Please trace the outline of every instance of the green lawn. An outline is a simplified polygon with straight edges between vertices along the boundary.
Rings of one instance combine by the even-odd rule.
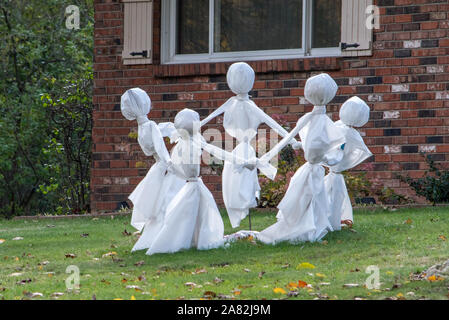
[[[173,254],[160,254],[147,257],[144,252],[129,253],[137,237],[126,233],[135,231],[129,224],[129,217],[101,218],[54,219],[0,221],[0,239],[6,240],[0,244],[0,299],[20,299],[29,297],[29,293],[42,292],[42,299],[51,299],[54,292],[65,293],[58,299],[90,299],[94,296],[98,299],[181,299],[202,298],[206,292],[221,298],[254,299],[312,299],[316,298],[343,299],[365,298],[370,299],[382,299],[391,297],[411,299],[448,299],[449,280],[435,281],[410,281],[410,275],[449,258],[449,212],[449,208],[406,209],[394,212],[359,210],[355,212],[354,231],[345,230],[328,234],[323,243],[264,245],[246,240],[239,241],[226,248],[207,251],[190,250]],[[65,269],[70,265],[77,265],[81,275],[79,292],[66,292],[65,280],[69,275]],[[381,288],[369,290],[363,286],[369,274],[364,272],[369,265],[379,266]],[[275,213],[252,212],[253,229],[260,230],[275,221]],[[289,288],[288,283],[298,283],[299,279],[309,284],[312,288]],[[227,217],[224,217],[227,234],[232,232]],[[300,268],[302,263],[312,264],[315,268]],[[359,287],[344,287],[345,284],[359,284]],[[109,252],[116,252],[113,256],[102,257]],[[292,290],[297,292],[294,296],[286,295]],[[24,240],[11,240],[21,236]]]

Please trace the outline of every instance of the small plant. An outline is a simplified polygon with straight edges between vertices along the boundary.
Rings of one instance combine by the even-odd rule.
[[[407,176],[398,175],[397,177],[403,182],[407,183],[416,193],[416,194],[424,197],[434,205],[438,203],[449,203],[449,171],[446,170],[444,171],[439,167],[429,155],[426,156],[422,154],[425,158],[427,164],[429,168],[425,173],[423,178],[414,179],[407,175]]]

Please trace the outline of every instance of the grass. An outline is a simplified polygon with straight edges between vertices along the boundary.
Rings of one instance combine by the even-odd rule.
[[[355,212],[355,232],[344,230],[328,234],[323,243],[307,243],[296,245],[285,243],[273,246],[243,240],[233,243],[230,247],[206,251],[189,250],[173,254],[161,254],[146,256],[144,251],[129,253],[137,237],[124,232],[133,232],[129,217],[60,219],[20,220],[10,221],[0,220],[0,238],[5,240],[0,246],[0,299],[21,299],[33,292],[43,293],[42,299],[51,299],[53,292],[65,293],[59,299],[114,299],[200,299],[206,291],[212,292],[221,298],[252,299],[274,299],[287,298],[288,283],[296,283],[300,280],[312,285],[312,288],[296,288],[297,295],[288,299],[313,299],[319,297],[333,299],[383,299],[393,297],[411,299],[448,299],[449,280],[435,281],[410,281],[410,275],[449,258],[449,227],[449,210],[446,206],[441,208],[403,209],[395,212],[359,210]],[[370,290],[362,286],[369,275],[365,271],[369,265],[379,266],[381,286],[380,290]],[[80,271],[80,291],[71,292],[66,291],[65,279],[71,275],[65,269],[70,265],[76,265]],[[272,213],[253,212],[252,217],[253,229],[260,230],[274,222],[276,216]],[[298,267],[302,262],[311,264],[316,267],[312,269]],[[224,216],[227,234],[232,232],[228,219]],[[344,284],[358,284],[361,286],[348,288]],[[103,257],[107,252],[116,252],[113,256]],[[23,240],[11,240],[20,236]],[[241,229],[246,229],[248,225],[243,224]],[[197,285],[185,285],[189,282]]]

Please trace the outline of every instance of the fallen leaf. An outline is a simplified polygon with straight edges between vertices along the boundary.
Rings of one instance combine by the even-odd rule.
[[[262,278],[265,273],[266,272],[262,271],[260,273],[259,271],[258,278],[261,279]]]
[[[404,221],[405,224],[409,224],[409,225],[413,223],[413,219],[412,221],[409,217],[406,221]]]
[[[325,275],[320,273],[316,273],[316,276],[320,278],[325,278],[326,276]]]
[[[16,237],[11,240],[17,241],[22,240],[25,238],[21,237]]]
[[[145,261],[141,260],[143,261],[139,261],[134,264],[136,266],[141,266],[145,264]]]
[[[202,286],[197,284],[193,282],[186,282],[185,285],[186,286],[190,287],[191,289],[196,288],[201,288]]]
[[[0,239],[0,244],[4,243],[6,240],[4,239]]]
[[[133,234],[129,232],[125,229],[122,233],[122,235],[126,236],[130,236]]]
[[[12,273],[8,276],[11,277],[15,277],[20,276],[24,273],[20,273],[16,272],[17,273]]]
[[[446,236],[442,235],[441,234],[438,238],[443,241],[447,241],[447,240]]]
[[[314,269],[315,267],[314,265],[307,262],[304,262],[300,264],[297,267],[297,269]]]
[[[308,284],[304,281],[300,280],[298,282],[298,288],[302,288],[307,287]]]
[[[134,290],[139,292],[143,291],[141,288],[135,285],[128,285],[124,288],[129,289],[134,289]]]
[[[81,237],[85,238],[89,236],[89,234],[88,233],[84,233],[80,235]]]
[[[285,294],[287,293],[284,289],[280,288],[274,288],[273,291],[274,293],[279,294]]]
[[[222,283],[224,280],[220,278],[216,277],[215,276],[214,283],[219,284],[217,283]]]
[[[118,254],[115,252],[109,252],[102,255],[103,258],[111,256],[114,256]]]
[[[427,279],[432,282],[439,281],[445,280],[444,279],[444,278],[439,276],[433,275],[427,278]]]
[[[136,300],[135,296],[133,294],[130,299],[131,300]]]
[[[361,286],[358,284],[350,283],[348,284],[344,284],[343,287],[348,288],[352,288]]]
[[[192,274],[198,274],[207,273],[207,270],[203,268],[204,269],[196,269],[194,273],[193,271]]]
[[[16,283],[16,284],[21,285],[26,285],[24,284],[29,283],[33,281],[29,278],[28,279],[24,279],[17,282]]]
[[[239,290],[235,290],[232,292],[236,295],[240,295],[241,293],[241,291]]]
[[[27,297],[32,298],[43,297],[43,294],[39,292],[33,292],[35,293],[29,292],[24,291],[23,294]]]
[[[73,259],[77,256],[76,255],[72,253],[67,253],[69,254],[65,254],[66,259],[67,258],[71,258]]]
[[[51,294],[51,297],[55,297],[56,298],[64,295],[64,293],[60,292],[55,292]]]
[[[211,291],[206,291],[205,293],[204,291],[203,298],[209,299],[212,299],[216,297],[217,296],[215,292]]]

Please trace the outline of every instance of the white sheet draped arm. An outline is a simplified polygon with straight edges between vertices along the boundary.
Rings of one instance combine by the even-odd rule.
[[[199,142],[201,147],[204,150],[222,161],[226,161],[237,165],[241,165],[242,170],[244,165],[248,161],[239,157],[232,153],[226,151],[211,144],[207,143],[203,137],[201,137]],[[266,163],[258,162],[256,166],[260,171],[270,179],[274,179],[275,175],[276,175],[277,169],[270,164]],[[196,139],[193,140],[198,143]]]
[[[242,98],[240,97],[241,100],[249,102],[252,108],[251,112],[252,110],[258,116],[261,121],[266,124],[272,129],[280,136],[284,137],[288,135],[288,131],[280,125],[255,104],[249,97]],[[209,122],[214,118],[226,112],[229,107],[235,99],[239,99],[238,95],[229,99],[221,106],[211,113],[211,114],[201,121],[201,126],[203,126]],[[293,138],[288,142],[292,145],[299,142]]]
[[[311,117],[314,114],[311,112],[309,112],[299,119],[294,129],[287,135],[274,147],[268,152],[259,159],[263,163],[267,163],[280,152],[283,148],[289,144],[293,137],[295,137],[301,130],[309,122]]]

